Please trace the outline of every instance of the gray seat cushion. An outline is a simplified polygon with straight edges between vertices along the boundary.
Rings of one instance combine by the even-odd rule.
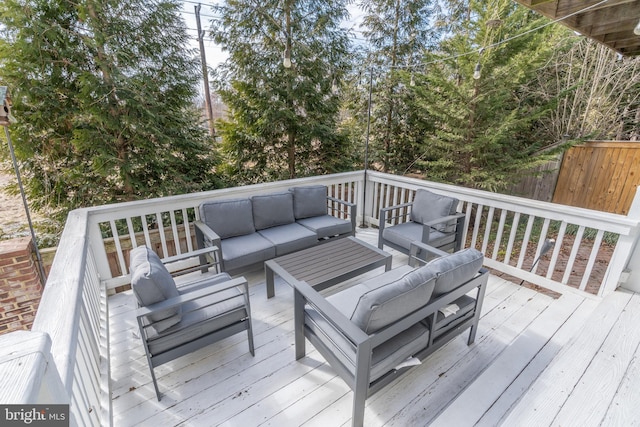
[[[352,233],[352,226],[350,221],[334,217],[334,216],[323,214],[324,215],[299,219],[295,222],[302,225],[317,234],[317,239],[321,239],[338,235],[347,234]]]
[[[372,354],[370,381],[374,381],[397,366],[406,359],[426,347],[429,340],[429,329],[424,323],[417,323],[389,340],[374,348]],[[318,313],[311,307],[304,309],[307,319],[305,323],[329,348],[332,352],[351,373],[355,376],[355,347],[345,337],[340,334]]]
[[[130,252],[130,263],[131,283],[133,291],[139,306],[148,306],[178,296],[179,292],[171,275],[155,252],[145,246],[141,246],[134,249]],[[153,323],[153,327],[156,331],[160,332],[181,321],[181,307],[177,307],[161,311],[151,316],[150,319]]]
[[[410,215],[411,221],[423,224],[456,213],[458,203],[458,199],[433,193],[427,190],[422,189],[418,189],[414,199]],[[445,232],[453,231],[451,227],[455,226],[455,221],[451,224],[439,224],[434,227],[440,231]]]
[[[223,200],[216,200],[203,203],[199,206],[201,220],[215,232],[222,239],[250,234],[256,232],[253,221],[252,202],[248,199],[225,199]]]
[[[315,185],[313,186],[300,186],[291,188],[290,190],[293,194],[294,210],[295,219],[300,219],[318,216],[327,215],[327,187],[322,185]]]
[[[356,325],[362,329],[365,333],[370,334],[397,321],[428,303],[431,297],[436,281],[436,275],[428,265],[408,272],[395,280],[369,290],[366,285],[356,285],[356,290],[345,293],[339,292],[326,299],[333,304],[335,300],[344,298],[351,299],[357,299],[357,303],[351,313],[344,313]],[[334,306],[343,308],[347,307],[346,303],[337,302]],[[355,293],[362,292],[358,297]]]
[[[278,193],[262,195],[258,195],[251,197],[253,213],[253,221],[256,230],[260,230],[277,226],[294,223],[293,196],[289,191],[284,193]]]
[[[314,246],[317,242],[317,237],[314,232],[296,223],[293,223],[260,230],[258,233],[272,243],[275,247],[275,256],[279,256]]]
[[[221,249],[225,270],[232,270],[270,259],[276,256],[276,250],[274,244],[255,231],[253,234],[239,236],[223,239],[221,242]]]
[[[433,294],[434,298],[449,292],[477,275],[483,264],[484,260],[483,254],[477,250],[472,248],[468,248],[463,250],[434,259],[422,268],[429,268],[437,277]]]
[[[149,331],[148,339],[149,349],[152,355],[157,354],[186,343],[240,321],[248,316],[245,307],[245,302],[241,291],[237,288],[233,288],[182,304],[183,316],[179,323],[161,332]],[[230,279],[229,274],[224,273],[181,288],[179,293],[184,294],[200,289],[222,283]]]
[[[383,239],[389,242],[409,250],[411,242],[418,241],[422,241],[423,225],[415,222],[407,222],[389,227],[385,227],[383,231]],[[429,241],[425,243],[437,248],[455,241],[455,233],[444,233],[431,227],[429,235]]]

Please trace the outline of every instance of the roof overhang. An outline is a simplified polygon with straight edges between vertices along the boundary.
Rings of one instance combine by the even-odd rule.
[[[640,35],[634,34],[634,28],[640,23],[640,0],[515,0],[519,3],[553,20],[563,19],[559,22],[579,33],[584,35],[605,45],[624,56],[631,56],[640,55]]]

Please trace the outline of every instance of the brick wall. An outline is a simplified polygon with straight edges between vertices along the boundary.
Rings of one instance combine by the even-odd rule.
[[[26,237],[9,240],[0,241],[0,334],[18,330],[27,330],[31,328],[43,289],[35,260],[34,249],[30,238]]]

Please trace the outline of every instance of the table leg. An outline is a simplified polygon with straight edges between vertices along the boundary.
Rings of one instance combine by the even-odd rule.
[[[274,281],[274,273],[272,269],[268,263],[265,263],[265,274],[267,293],[267,298],[271,298],[275,296]]]
[[[392,265],[392,257],[390,256],[388,257],[387,258],[385,264],[385,271],[389,271],[391,269]]]

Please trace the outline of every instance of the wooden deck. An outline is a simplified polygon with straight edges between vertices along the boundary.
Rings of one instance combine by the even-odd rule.
[[[365,413],[365,426],[456,426],[629,425],[640,420],[636,391],[640,383],[639,349],[640,335],[640,296],[618,291],[602,302],[568,293],[556,299],[492,276],[490,280],[475,344],[466,346],[466,333],[450,342],[405,376],[369,399]],[[310,345],[305,359],[296,362],[293,348],[292,289],[276,278],[276,297],[267,300],[263,271],[248,274],[257,355],[250,356],[245,334],[239,334],[155,369],[163,401],[156,400],[133,312],[136,303],[130,291],[109,297],[111,370],[114,426],[162,426],[179,425],[202,426],[350,426],[352,392]],[[375,244],[377,234],[372,230],[358,233],[358,237]],[[406,263],[406,257],[393,251],[395,266]],[[380,274],[382,267],[366,275]]]

